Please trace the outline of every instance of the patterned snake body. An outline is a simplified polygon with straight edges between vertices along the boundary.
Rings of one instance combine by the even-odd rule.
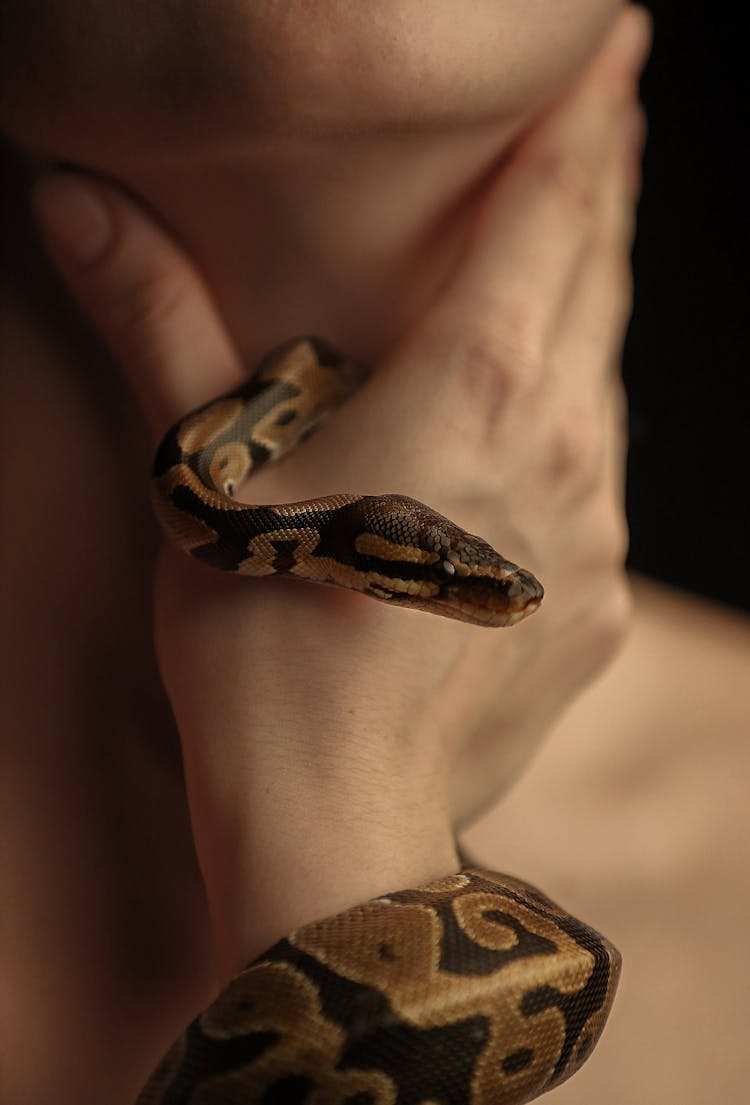
[[[269,460],[282,457],[360,383],[362,372],[321,339],[305,338],[286,343],[267,357],[250,383],[188,415],[167,434],[158,452],[154,468],[153,499],[161,523],[173,541],[195,557],[215,567],[252,576],[283,574],[314,582],[333,583],[389,603],[488,626],[513,624],[538,609],[544,591],[532,575],[504,558],[482,539],[469,534],[430,508],[403,495],[336,494],[321,499],[271,506],[248,506],[231,497],[244,478]]]
[[[605,938],[519,879],[466,865],[460,872],[419,888],[395,892],[296,930],[243,970],[173,1045],[139,1097],[138,1105],[520,1105],[567,1079],[592,1052],[611,1007],[620,971],[620,954]],[[215,567],[255,576],[285,573],[307,580],[338,584],[382,600],[483,625],[512,625],[539,607],[543,591],[534,577],[426,506],[404,496],[335,495],[318,500],[275,506],[246,506],[231,497],[249,471],[287,451],[358,384],[361,372],[319,339],[305,338],[285,344],[265,359],[253,382],[187,416],[167,434],[156,457],[153,486],[157,514],[171,538],[194,556]]]

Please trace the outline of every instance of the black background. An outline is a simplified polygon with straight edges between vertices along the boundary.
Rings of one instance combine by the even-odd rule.
[[[750,610],[750,431],[746,378],[750,369],[748,326],[750,221],[747,216],[750,179],[746,152],[750,138],[747,86],[750,52],[732,13],[743,9],[726,5],[654,0],[647,4],[655,20],[655,45],[640,88],[650,122],[634,262],[636,286],[634,312],[626,346],[624,369],[631,410],[631,446],[628,477],[628,509],[631,531],[630,566],[679,586]]]

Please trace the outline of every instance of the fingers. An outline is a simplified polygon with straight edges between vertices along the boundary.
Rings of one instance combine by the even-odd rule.
[[[183,253],[152,220],[145,216],[125,195],[99,180],[72,173],[55,173],[37,182],[32,201],[47,249],[69,287],[123,365],[157,439],[187,411],[238,385],[246,375],[203,281]]]
[[[552,326],[594,227],[604,173],[611,147],[613,129],[620,126],[650,42],[650,21],[643,9],[631,6],[624,10],[592,66],[575,88],[527,135],[499,173],[484,202],[467,249],[466,259],[439,306],[433,321],[440,325],[442,313],[449,329],[455,328],[455,314],[474,314],[480,309],[495,316],[500,324],[503,313],[512,319],[521,313],[526,327],[538,334],[541,343]]]
[[[609,161],[603,174],[603,186],[591,238],[552,328],[552,337],[549,344],[554,370],[565,378],[569,386],[588,388],[592,379],[607,387],[611,384],[615,367],[619,362],[632,304],[632,282],[630,255],[635,225],[635,207],[638,187],[636,170],[639,158],[644,120],[642,109],[634,103],[613,132]]]

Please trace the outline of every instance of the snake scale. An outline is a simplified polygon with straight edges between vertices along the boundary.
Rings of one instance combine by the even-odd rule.
[[[296,930],[243,969],[175,1042],[139,1096],[138,1105],[520,1105],[567,1079],[591,1053],[610,1010],[620,971],[620,955],[609,941],[521,880],[463,862],[461,871],[419,888],[399,890]],[[281,574],[345,587],[387,602],[487,626],[512,625],[538,609],[544,592],[534,577],[423,504],[402,495],[336,494],[315,500],[271,506],[250,506],[232,498],[244,477],[287,452],[360,384],[363,373],[354,363],[319,338],[303,337],[285,343],[266,356],[250,382],[184,417],[165,437],[155,459],[152,487],[155,510],[169,537],[184,550],[213,567],[253,576]]]

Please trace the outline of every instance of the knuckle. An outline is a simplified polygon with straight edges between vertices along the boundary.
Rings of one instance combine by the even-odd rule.
[[[620,198],[616,201],[611,201],[604,211],[597,227],[597,236],[603,247],[619,258],[623,264],[629,263],[637,225],[637,216],[635,207],[631,200]]]
[[[179,311],[185,300],[187,290],[184,281],[172,272],[157,270],[135,274],[123,280],[119,289],[111,296],[110,325],[117,336],[128,344],[142,344],[157,336],[159,332]]]
[[[621,504],[617,503],[610,512],[606,543],[608,547],[611,561],[619,566],[624,565],[627,557],[630,543],[630,534],[626,514]]]
[[[634,295],[634,284],[632,272],[629,264],[622,263],[614,265],[611,279],[614,297],[620,309],[620,323],[626,321],[632,311]]]
[[[632,305],[634,294],[634,275],[629,253],[620,252],[615,263],[613,277],[617,293],[629,311]]]
[[[618,300],[629,305],[633,298],[634,282],[630,252],[620,235],[614,232],[601,231],[598,242],[592,247],[592,266],[603,275],[611,295]]]
[[[498,333],[496,341],[504,362],[514,362],[522,372],[521,379],[531,386],[536,384],[543,370],[544,353],[542,344],[543,326],[543,306],[530,292],[524,296],[517,294],[513,299],[509,296],[498,305],[497,329]]]
[[[599,484],[603,467],[605,452],[605,435],[602,421],[594,411],[579,407],[569,407],[564,418],[551,430],[547,444],[543,464],[550,481],[558,485],[566,486],[575,494],[586,494]]]
[[[626,560],[629,544],[629,531],[624,509],[614,496],[610,496],[605,507],[600,511],[599,530],[596,543],[600,562],[608,566],[622,567]]]
[[[612,575],[592,614],[590,629],[590,646],[593,654],[599,655],[600,667],[605,667],[618,653],[626,640],[632,624],[633,614],[633,604],[632,591],[625,571],[620,569]]]
[[[472,400],[486,405],[491,418],[496,417],[507,404],[521,395],[533,391],[543,373],[543,356],[536,319],[537,311],[528,303],[495,305],[495,317],[491,323],[479,324],[460,348],[457,367],[461,385]]]
[[[598,205],[598,191],[590,167],[586,165],[585,160],[567,151],[549,148],[537,153],[532,162],[531,168],[559,193],[562,200],[571,208],[584,214],[593,214]]]

